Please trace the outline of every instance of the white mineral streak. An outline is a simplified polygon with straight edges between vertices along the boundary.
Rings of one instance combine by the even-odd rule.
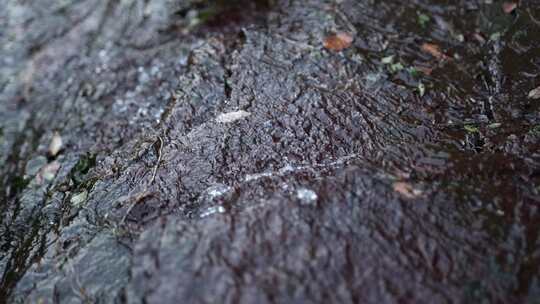
[[[241,110],[240,111],[225,113],[219,115],[216,119],[217,122],[222,123],[230,123],[247,117],[251,115],[251,113]]]
[[[248,182],[256,180],[263,178],[269,178],[281,176],[284,176],[291,173],[302,171],[312,171],[316,172],[318,169],[329,168],[340,165],[359,156],[356,154],[351,154],[326,163],[317,163],[310,165],[304,165],[294,166],[290,164],[286,164],[285,166],[280,169],[276,171],[270,171],[258,173],[248,174],[244,177],[244,182]]]
[[[210,207],[200,214],[200,218],[204,218],[210,216],[214,214],[221,214],[226,212],[225,208],[222,206],[212,206],[214,207]]]
[[[317,194],[312,190],[311,189],[303,188],[299,188],[301,189],[297,189],[296,194],[297,198],[304,204],[311,204],[315,202],[318,198]]]
[[[207,193],[209,199],[213,199],[221,196],[225,194],[230,191],[231,191],[232,188],[228,186],[224,185],[215,185],[208,188],[207,188],[205,192]]]

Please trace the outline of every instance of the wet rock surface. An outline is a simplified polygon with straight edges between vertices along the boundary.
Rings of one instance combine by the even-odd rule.
[[[1,302],[60,303],[101,302],[154,303],[388,303],[536,303],[540,297],[539,275],[540,132],[539,101],[526,96],[540,84],[540,11],[535,1],[522,1],[514,11],[505,14],[498,1],[320,1],[240,1],[207,3],[202,1],[7,1],[0,15],[0,240]],[[323,42],[328,35],[347,32],[355,39],[340,52],[326,49]]]

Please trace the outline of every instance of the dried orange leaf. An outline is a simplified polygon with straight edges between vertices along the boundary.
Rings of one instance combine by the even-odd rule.
[[[530,91],[528,95],[528,98],[533,99],[540,99],[540,86]]]
[[[509,14],[513,12],[517,7],[517,3],[513,2],[505,1],[507,2],[503,2],[502,7],[504,13]]]
[[[411,199],[419,197],[422,193],[423,192],[419,190],[414,188],[411,184],[404,182],[395,182],[393,185],[393,190],[398,193],[402,196],[406,198]]]
[[[352,44],[353,40],[354,40],[352,35],[348,33],[344,32],[338,32],[340,33],[333,34],[326,37],[324,41],[324,47],[329,50],[336,51],[341,51],[347,48]]]
[[[443,53],[438,45],[430,43],[423,43],[421,47],[421,48],[424,52],[428,53],[434,57],[440,60],[450,58],[445,54]]]

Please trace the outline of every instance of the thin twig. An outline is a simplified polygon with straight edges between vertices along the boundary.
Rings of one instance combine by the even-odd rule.
[[[157,161],[154,167],[152,177],[149,185],[146,185],[144,190],[138,193],[133,195],[129,195],[123,202],[131,202],[128,209],[122,218],[118,226],[122,226],[126,220],[128,215],[129,215],[134,207],[140,202],[146,198],[150,196],[154,195],[154,193],[148,190],[148,186],[154,182],[157,172],[160,163],[162,159],[162,151],[164,144],[163,140],[159,135],[154,143],[154,146],[157,151],[158,157]],[[156,142],[159,145],[156,149],[156,145],[155,147]]]
[[[155,180],[155,179],[159,165],[161,161],[162,157],[163,141],[161,137],[158,136],[158,140],[155,142],[159,142],[159,147],[157,150],[158,155],[158,159],[153,171],[153,174],[150,183],[151,185]]]
[[[535,18],[531,12],[531,11],[528,7],[527,11],[531,20],[535,23],[535,24],[540,25],[540,21]]]
[[[279,34],[274,34],[275,36],[280,38],[286,42],[287,42],[296,46],[304,50],[312,50],[318,48],[305,42],[294,40],[283,35]]]

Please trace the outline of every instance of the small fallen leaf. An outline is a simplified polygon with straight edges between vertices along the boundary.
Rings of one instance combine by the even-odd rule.
[[[62,138],[58,132],[55,132],[50,143],[48,153],[49,151],[49,155],[54,157],[55,156],[59,153],[62,148],[63,144]]]
[[[72,205],[76,207],[80,207],[86,200],[88,196],[88,193],[85,189],[84,191],[73,196],[70,201]]]
[[[419,13],[418,16],[418,23],[419,23],[421,27],[425,28],[428,23],[429,23],[431,19],[428,15],[421,13]]]
[[[438,45],[431,43],[423,43],[421,47],[421,48],[424,52],[428,53],[434,57],[440,60],[450,58],[445,54],[443,53]]]
[[[513,12],[517,7],[517,3],[516,2],[504,1],[502,5],[502,10],[503,8],[504,13],[509,14]]]
[[[496,33],[491,34],[489,39],[492,41],[496,41],[500,40],[500,39],[502,35],[500,32],[494,32]]]
[[[386,64],[392,64],[394,60],[394,55],[392,55],[384,57],[381,59],[381,63]]]
[[[425,94],[425,85],[421,82],[419,82],[417,87],[420,97],[423,97]]]
[[[251,115],[251,113],[241,110],[240,111],[225,113],[219,115],[216,119],[217,122],[222,123],[230,123],[247,117]]]
[[[323,44],[326,49],[339,52],[347,48],[352,44],[353,40],[354,40],[352,35],[348,33],[344,32],[339,32],[334,34],[333,34],[326,37]]]
[[[471,125],[465,125],[464,127],[465,131],[469,132],[470,133],[476,133],[480,131],[478,127]]]
[[[411,184],[404,182],[395,182],[393,185],[393,190],[398,193],[404,197],[409,199],[413,199],[419,197],[422,193],[422,191],[414,188]]]
[[[390,65],[390,71],[394,73],[394,72],[398,72],[404,69],[405,67],[399,62],[395,63]]]
[[[540,86],[530,91],[528,95],[528,98],[533,99],[540,99]]]

